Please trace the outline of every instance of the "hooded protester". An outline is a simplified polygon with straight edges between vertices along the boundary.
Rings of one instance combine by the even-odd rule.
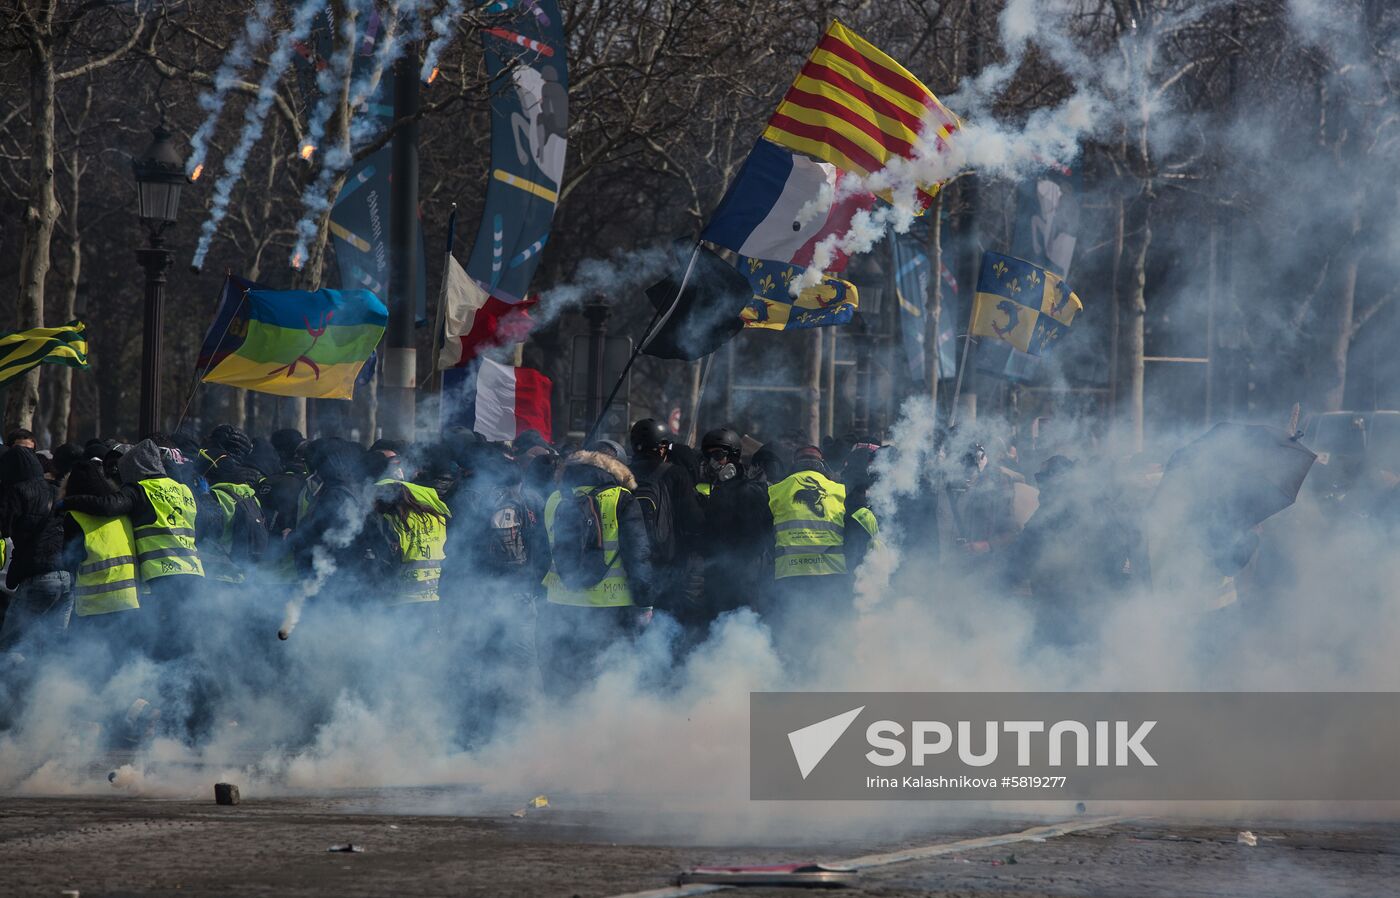
[[[651,554],[646,525],[632,492],[637,481],[621,461],[599,452],[578,451],[567,457],[560,472],[558,486],[545,505],[544,521],[553,561],[544,579],[547,600],[540,619],[542,662],[546,689],[553,695],[567,694],[593,677],[598,659],[608,647],[634,633],[648,621],[655,599]]]
[[[280,459],[279,471],[294,474],[304,478],[308,474],[304,456],[307,445],[307,441],[299,431],[291,428],[286,428],[273,431],[269,440]],[[264,471],[270,476],[274,471]]]
[[[229,583],[242,583],[262,560],[267,544],[267,524],[257,495],[264,478],[259,470],[246,463],[254,444],[243,431],[230,425],[220,425],[211,432],[199,453],[201,478],[208,488],[200,508],[204,520],[197,535],[207,574],[214,580]]]
[[[122,456],[117,466],[121,482],[119,489],[108,495],[68,495],[63,501],[63,509],[103,518],[126,516],[130,519],[134,534],[139,578],[150,594],[144,619],[154,657],[167,658],[180,654],[168,631],[181,615],[181,606],[190,601],[188,578],[204,576],[203,566],[195,543],[197,508],[192,490],[168,475],[161,448],[150,439],[143,439]]]
[[[135,536],[128,517],[99,517],[70,509],[62,517],[66,567],[74,581],[74,614],[77,620],[76,627],[84,629],[100,625],[115,650],[124,641],[129,615],[119,613],[140,609]],[[104,475],[100,466],[91,460],[83,458],[74,464],[65,485],[65,495],[107,497],[115,495],[118,489]],[[113,627],[119,628],[123,636],[117,636]]]
[[[131,448],[130,444],[117,443],[105,449],[100,458],[104,475],[114,487],[121,484],[121,478],[118,468],[121,459]]]
[[[270,533],[275,538],[294,528],[302,507],[301,503],[308,473],[305,457],[309,447],[300,432],[293,429],[283,429],[274,432],[269,441],[255,440],[253,452],[253,464],[263,472],[264,478],[259,489],[259,498]],[[268,452],[260,444],[269,445],[273,453]]]
[[[53,460],[56,482],[61,482],[71,471],[76,462],[84,458],[83,448],[71,442],[62,444],[53,450]]]
[[[43,468],[33,450],[22,446],[12,446],[0,456],[0,536],[11,538],[14,548],[7,576],[7,586],[14,591],[0,628],[0,651],[8,651],[22,639],[33,639],[36,646],[52,644],[67,627],[72,609],[71,576],[63,567],[63,527],[56,513],[56,494],[53,484],[45,479]]]

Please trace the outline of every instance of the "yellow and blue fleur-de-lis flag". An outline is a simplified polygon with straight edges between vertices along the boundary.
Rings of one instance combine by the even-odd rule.
[[[991,252],[985,252],[976,289],[971,335],[996,338],[1029,355],[1040,357],[1049,355],[1056,343],[1063,339],[1082,303],[1060,276],[1017,258]]]
[[[849,324],[858,306],[858,294],[854,285],[844,280],[824,276],[818,285],[804,289],[795,297],[791,293],[791,283],[805,271],[803,267],[784,262],[768,261],[742,256],[737,258],[737,270],[749,280],[753,296],[740,315],[745,327],[787,330]]]

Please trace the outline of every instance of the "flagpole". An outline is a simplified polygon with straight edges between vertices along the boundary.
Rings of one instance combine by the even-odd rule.
[[[442,371],[440,367],[440,358],[442,349],[445,344],[445,304],[448,280],[454,242],[457,211],[457,204],[453,201],[449,217],[444,261],[434,325],[432,367],[430,377],[430,392],[442,394]]]
[[[687,445],[693,445],[699,433],[698,429],[700,412],[708,383],[714,367],[714,352],[702,359],[702,371],[699,386],[694,405],[690,412],[690,419],[687,430]]]
[[[948,417],[948,429],[951,430],[955,425],[959,406],[959,402],[963,379],[971,342],[971,327],[964,336],[963,352],[960,360],[952,399]]]
[[[196,365],[195,383],[185,403],[175,429],[178,432],[183,424],[193,401],[203,383],[203,379],[214,366],[212,358],[216,357],[228,335],[234,322],[237,318],[237,308],[226,325],[225,330],[221,335],[211,356],[211,362],[201,372]],[[226,271],[225,287],[220,290],[221,296],[227,288],[231,275],[231,271]],[[247,292],[245,288],[240,299],[238,310],[247,300]]]
[[[647,328],[642,339],[634,348],[611,391],[599,410],[598,416],[587,433],[583,442],[584,447],[592,442],[606,415],[609,408],[619,392],[635,360],[654,335],[675,310],[691,275],[701,245],[697,239],[675,298],[669,306],[658,308]]]

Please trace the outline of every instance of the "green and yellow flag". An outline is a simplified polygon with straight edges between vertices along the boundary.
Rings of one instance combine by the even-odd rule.
[[[231,276],[226,280],[223,305],[200,354],[203,380],[278,395],[351,400],[357,376],[383,336],[387,323],[388,311],[376,295],[367,290],[278,291],[256,288],[248,282]]]
[[[59,327],[37,328],[0,335],[0,385],[5,385],[41,363],[59,364],[77,368],[88,368],[88,347],[84,323],[75,320]]]

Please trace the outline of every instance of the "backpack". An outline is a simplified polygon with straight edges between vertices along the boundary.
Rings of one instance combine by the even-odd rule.
[[[602,517],[597,501],[592,493],[574,494],[567,492],[562,495],[555,512],[554,538],[551,546],[555,570],[567,588],[579,590],[594,587],[606,576],[610,567],[605,557]]]
[[[654,563],[663,565],[672,562],[676,555],[676,545],[673,508],[669,491],[660,486],[662,479],[671,466],[670,462],[663,462],[644,480],[638,479],[637,487],[632,491],[644,519],[651,546],[651,558]]]
[[[231,534],[230,556],[234,561],[258,563],[264,558],[268,542],[267,523],[261,506],[256,496],[233,496],[233,514],[231,522]]]
[[[520,499],[514,490],[500,490],[495,494],[494,504],[486,518],[485,559],[487,566],[497,573],[507,573],[521,569],[529,562],[528,531],[536,525],[534,516]]]

